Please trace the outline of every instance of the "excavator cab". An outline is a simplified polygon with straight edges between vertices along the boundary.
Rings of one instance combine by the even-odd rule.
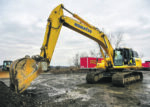
[[[0,78],[9,78],[9,74],[10,66],[12,62],[13,61],[8,60],[4,60],[3,63],[3,65],[1,65],[0,70]]]
[[[5,61],[7,60],[3,61],[3,63],[2,70],[5,71],[9,71],[10,66],[12,62],[13,61]]]
[[[122,49],[118,49],[114,50],[114,65],[117,66],[122,66],[123,64],[123,58],[124,60],[123,56]]]
[[[135,64],[135,59],[139,57],[138,56],[137,52],[132,50],[133,49],[123,48],[118,48],[120,49],[115,49],[114,52],[114,66],[118,66],[129,65],[135,65],[136,63]]]

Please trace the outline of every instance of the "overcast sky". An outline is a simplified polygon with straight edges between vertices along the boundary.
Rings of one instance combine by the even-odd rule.
[[[0,0],[0,63],[1,65],[3,60],[14,60],[18,58],[24,57],[26,55],[31,55],[29,56],[40,54],[40,50],[44,37],[45,30],[48,16],[55,7],[60,4],[63,3],[66,8],[75,13],[87,21],[91,24],[97,27],[102,30],[103,29],[106,34],[111,34],[115,35],[119,32],[123,33],[124,43],[125,47],[130,47],[142,54],[144,54],[145,59],[150,60],[150,0],[63,0],[65,1],[57,0]],[[76,53],[81,53],[85,52],[87,53],[91,50],[99,51],[95,42],[65,27],[64,26],[61,30],[57,45],[56,46],[51,63],[51,65],[71,65],[71,61],[73,57]],[[64,13],[68,16],[69,14]]]

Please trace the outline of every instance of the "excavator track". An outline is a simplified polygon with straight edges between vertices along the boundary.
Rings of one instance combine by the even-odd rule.
[[[90,72],[86,75],[86,79],[87,83],[93,84],[96,83],[103,78],[103,71],[98,71],[96,72]]]
[[[124,72],[119,72],[113,75],[112,78],[112,84],[116,86],[126,86],[130,84],[134,83],[138,81],[142,81],[143,80],[143,76],[142,72],[138,72],[134,71],[136,72],[126,72],[122,73]]]

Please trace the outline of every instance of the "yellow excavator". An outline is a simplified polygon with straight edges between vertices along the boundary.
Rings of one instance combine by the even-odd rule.
[[[131,83],[137,81],[141,81],[143,78],[142,72],[136,71],[142,67],[140,58],[138,58],[137,52],[136,52],[129,48],[123,48],[113,49],[113,48],[110,42],[107,37],[104,33],[94,26],[93,26],[84,20],[76,14],[73,13],[68,10],[61,4],[60,4],[53,10],[48,18],[47,23],[46,30],[43,43],[41,48],[41,52],[40,55],[33,56],[31,57],[27,56],[23,58],[16,60],[11,64],[10,71],[10,85],[11,89],[18,93],[20,93],[27,89],[31,82],[44,71],[46,71],[51,61],[52,57],[59,34],[62,27],[63,26],[64,26],[85,36],[93,40],[99,44],[101,53],[102,53],[104,60],[102,63],[97,63],[97,66],[93,72],[89,72],[86,77],[87,83],[95,83],[104,78],[105,77],[111,77],[112,79],[112,83],[115,85],[123,86]],[[70,13],[74,18],[74,19],[64,15],[62,10],[64,10]],[[105,57],[104,52],[104,50],[107,55],[109,57]]]
[[[10,66],[12,62],[11,60],[4,60],[3,63],[3,65],[1,65],[0,70],[0,78],[9,78],[9,72]]]

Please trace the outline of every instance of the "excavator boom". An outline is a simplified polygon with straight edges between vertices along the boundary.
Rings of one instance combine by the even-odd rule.
[[[72,29],[72,30],[82,34],[83,35],[97,42],[106,52],[109,56],[111,60],[112,65],[113,63],[113,49],[106,35],[101,31],[100,31],[95,27],[91,25],[87,22],[77,15],[72,13],[68,10],[61,4],[62,5],[57,6],[51,13],[48,19],[48,21],[47,26],[43,43],[41,50],[41,52],[40,56],[41,56],[48,59],[47,60],[51,61],[51,60],[55,46],[57,42],[58,37],[62,26],[66,26],[67,28]],[[73,15],[73,17],[77,19],[78,20],[75,20],[72,18],[65,16],[64,17],[63,10],[64,9],[66,10]]]

